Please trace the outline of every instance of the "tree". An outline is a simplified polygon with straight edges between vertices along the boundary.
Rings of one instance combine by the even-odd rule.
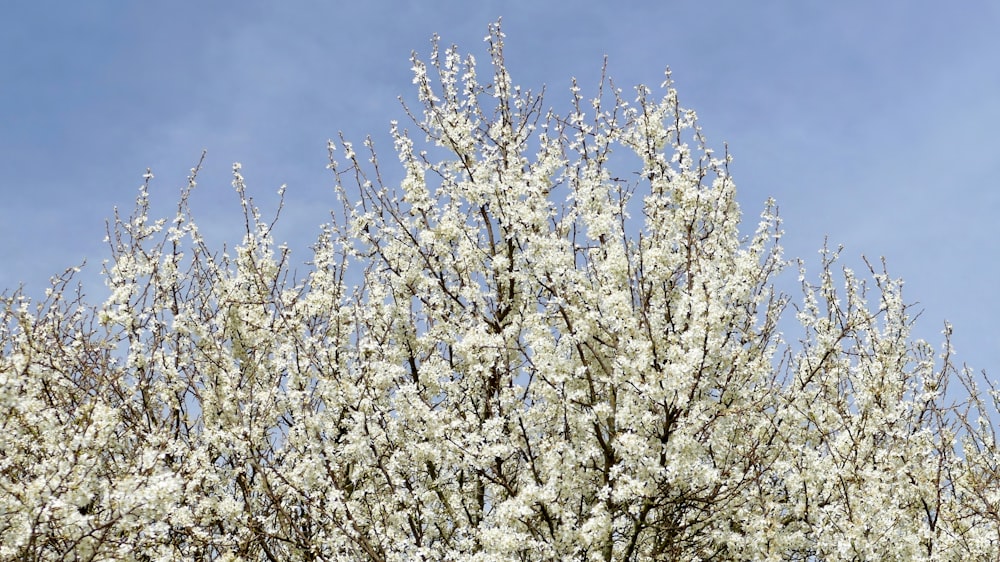
[[[408,112],[424,140],[391,126],[403,179],[391,183],[369,140],[362,156],[345,140],[329,145],[339,207],[316,241],[306,276],[294,279],[287,248],[274,245],[272,227],[248,198],[238,164],[233,174],[246,219],[244,242],[230,254],[213,252],[201,237],[187,202],[201,164],[194,169],[172,222],[149,220],[148,172],[134,213],[109,225],[108,300],[94,307],[71,289],[72,269],[59,278],[38,305],[14,291],[1,306],[0,558],[23,560],[742,560],[995,559],[1000,551],[998,449],[990,416],[997,412],[997,391],[980,392],[971,373],[952,365],[947,336],[941,352],[913,338],[900,283],[870,264],[867,281],[838,266],[838,251],[826,251],[815,284],[799,265],[803,297],[793,312],[802,334],[791,344],[777,330],[792,301],[775,288],[775,277],[785,266],[775,205],[769,201],[754,235],[742,237],[728,153],[714,154],[667,77],[661,98],[642,86],[631,103],[606,79],[592,101],[573,82],[568,116],[545,110],[541,96],[514,86],[504,63],[500,26],[492,26],[488,40],[492,75],[483,84],[473,59],[434,45],[429,65],[413,57],[420,111]],[[965,386],[967,399],[947,389],[951,380]],[[611,172],[612,165],[635,169],[632,175]]]

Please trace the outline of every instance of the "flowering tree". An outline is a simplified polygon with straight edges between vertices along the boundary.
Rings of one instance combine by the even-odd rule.
[[[668,76],[660,98],[644,86],[630,103],[606,80],[594,100],[585,100],[574,82],[568,116],[544,110],[542,97],[514,86],[504,64],[500,28],[492,27],[488,40],[492,75],[482,81],[473,59],[435,45],[428,64],[413,58],[420,111],[409,112],[421,136],[391,127],[403,179],[390,183],[369,141],[362,156],[346,140],[329,147],[340,207],[318,237],[306,277],[293,278],[287,249],[272,242],[271,227],[248,198],[238,164],[233,175],[247,221],[244,242],[230,254],[213,252],[202,239],[187,204],[197,167],[171,223],[149,219],[148,176],[133,214],[110,224],[106,278],[112,296],[93,307],[71,290],[72,271],[58,278],[42,303],[34,304],[17,291],[0,304],[0,424],[0,558],[23,560],[839,560],[996,559],[1000,550],[1000,468],[991,416],[1000,394],[979,391],[969,373],[952,367],[947,339],[941,353],[910,337],[911,322],[897,282],[873,266],[868,282],[837,266],[837,252],[825,252],[817,283],[800,274],[803,297],[794,307],[773,285],[783,265],[775,206],[769,202],[754,235],[741,238],[728,157],[707,149],[692,112],[681,108]],[[792,312],[802,332],[790,346],[778,331],[779,319]],[[949,380],[964,384],[969,399],[950,403]],[[636,173],[611,172],[611,165],[631,166]]]

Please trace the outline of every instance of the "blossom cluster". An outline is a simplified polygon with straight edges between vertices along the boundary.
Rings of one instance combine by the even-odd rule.
[[[274,244],[272,226],[250,202],[238,164],[232,174],[246,217],[243,242],[228,254],[210,250],[191,216],[186,189],[172,222],[149,219],[148,173],[134,212],[109,227],[108,300],[93,306],[71,291],[69,272],[36,304],[16,292],[0,299],[0,560],[36,560],[993,560],[1000,554],[999,452],[990,420],[1000,394],[979,391],[971,375],[952,366],[947,339],[941,352],[914,338],[900,283],[873,265],[865,276],[838,267],[837,251],[825,251],[818,281],[801,274],[802,298],[795,303],[775,288],[775,277],[785,266],[775,205],[769,201],[754,234],[743,238],[728,154],[716,155],[705,143],[694,113],[681,107],[669,75],[659,91],[641,86],[632,102],[606,79],[594,100],[584,99],[574,81],[569,114],[546,110],[541,96],[514,86],[503,59],[503,34],[494,26],[488,37],[491,75],[481,82],[474,59],[435,45],[429,61],[412,60],[420,110],[407,109],[422,137],[391,127],[403,179],[389,182],[369,141],[360,156],[348,141],[329,145],[341,211],[319,232],[306,276],[292,276],[288,249]],[[790,344],[779,330],[791,316],[801,331]],[[949,380],[964,384],[968,398],[953,404]]]

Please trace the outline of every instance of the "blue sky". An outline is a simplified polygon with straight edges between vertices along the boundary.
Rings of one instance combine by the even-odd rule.
[[[29,293],[38,294],[52,274],[88,259],[83,277],[92,301],[104,296],[97,272],[104,257],[104,221],[116,205],[129,212],[146,167],[154,169],[153,198],[166,216],[203,148],[209,153],[194,201],[196,220],[217,240],[239,241],[241,222],[229,175],[232,162],[241,161],[251,191],[266,209],[280,184],[289,184],[283,235],[301,263],[309,258],[308,246],[333,203],[325,144],[340,131],[356,141],[371,133],[389,160],[388,121],[405,119],[396,97],[411,95],[409,52],[427,53],[432,33],[485,61],[483,39],[489,22],[503,16],[509,66],[516,82],[535,89],[546,83],[549,104],[563,104],[571,76],[595,87],[604,55],[617,85],[658,84],[670,65],[683,104],[696,110],[711,146],[728,142],[744,216],[753,222],[767,196],[777,198],[784,220],[787,255],[803,257],[814,273],[823,239],[845,246],[846,263],[858,267],[860,255],[887,259],[891,273],[906,280],[905,297],[923,310],[918,333],[936,343],[945,318],[954,324],[958,359],[1000,374],[1000,302],[994,290],[998,273],[995,226],[1000,205],[1000,43],[1000,3],[907,1],[777,2],[554,2],[516,1],[281,2],[25,2],[7,6],[0,27],[0,261],[0,291],[24,282]]]

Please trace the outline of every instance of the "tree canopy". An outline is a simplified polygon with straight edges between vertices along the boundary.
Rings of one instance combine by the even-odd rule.
[[[541,95],[515,86],[504,63],[500,26],[490,27],[488,71],[435,39],[429,60],[412,59],[419,106],[408,110],[416,133],[392,123],[399,182],[368,140],[357,152],[349,140],[329,144],[335,188],[330,222],[322,226],[303,275],[247,194],[238,163],[232,173],[246,219],[244,241],[229,253],[211,249],[200,234],[188,203],[197,167],[171,221],[150,218],[149,172],[132,214],[109,223],[106,302],[89,305],[65,273],[37,304],[17,291],[0,298],[0,559],[30,560],[995,560],[1000,553],[1000,473],[994,425],[998,394],[951,362],[948,334],[940,350],[911,336],[912,314],[882,263],[858,275],[838,263],[838,251],[824,251],[817,280],[800,267],[801,297],[777,291],[774,277],[786,267],[775,204],[768,202],[752,235],[743,236],[728,152],[712,152],[668,76],[658,90],[639,86],[633,100],[606,78],[591,98],[573,81],[566,115],[548,109]]]

